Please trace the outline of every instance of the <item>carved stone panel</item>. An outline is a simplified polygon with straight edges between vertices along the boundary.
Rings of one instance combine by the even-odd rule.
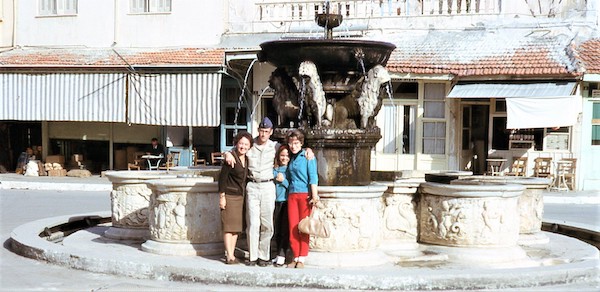
[[[417,236],[417,228],[416,205],[413,201],[413,193],[385,193],[384,196],[385,207],[383,212],[382,225],[383,238],[386,240],[406,240],[415,241]]]
[[[351,198],[347,199],[337,198],[321,198],[321,203],[315,211],[322,220],[324,220],[330,229],[330,238],[325,238],[311,237],[310,246],[312,250],[319,251],[326,251],[339,252],[369,250],[378,247],[382,240],[381,225],[381,216],[383,209],[381,198]]]
[[[140,228],[147,229],[149,225],[148,220],[148,209],[150,200],[151,190],[144,184],[113,184],[113,190],[110,195],[111,199],[112,221],[113,227],[130,228]]]
[[[517,242],[519,231],[519,218],[517,206],[518,197],[451,197],[435,195],[429,195],[425,193],[421,198],[420,204],[419,229],[419,242],[449,246],[514,246]]]
[[[525,234],[529,234],[539,232],[541,231],[543,212],[543,197],[541,189],[526,189],[523,193],[519,198],[518,202],[520,219],[520,233]]]
[[[216,183],[210,183],[199,181],[193,184],[193,179],[177,179],[163,183],[169,186],[158,185],[153,187],[153,192],[151,197],[149,221],[150,225],[150,237],[153,241],[179,243],[209,243],[222,241],[220,214],[218,206],[219,199]]]

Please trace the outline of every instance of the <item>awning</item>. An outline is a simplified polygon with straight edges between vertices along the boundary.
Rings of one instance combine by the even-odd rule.
[[[5,73],[0,75],[0,120],[71,121],[120,122],[125,122],[125,74],[115,73],[76,73],[27,74],[21,73]]]
[[[447,97],[450,98],[505,98],[507,107],[507,128],[511,129],[571,126],[577,124],[577,118],[581,110],[581,98],[573,94],[576,84],[575,82],[556,82],[552,83],[529,83],[525,84],[509,83],[456,84]]]
[[[216,72],[211,73],[135,74],[130,75],[128,95],[129,117],[128,123],[170,126],[183,126],[214,127],[220,125],[220,99],[221,75]]]

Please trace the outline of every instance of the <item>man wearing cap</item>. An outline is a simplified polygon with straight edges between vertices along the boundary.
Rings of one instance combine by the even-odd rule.
[[[246,203],[247,239],[249,251],[249,262],[246,264],[250,266],[258,265],[262,267],[271,265],[270,258],[270,250],[271,240],[274,232],[273,219],[273,215],[275,206],[276,192],[274,181],[273,170],[276,152],[280,145],[279,143],[270,140],[273,130],[273,124],[269,118],[265,117],[259,124],[258,135],[254,140],[254,144],[247,153],[248,161],[248,182],[246,188]],[[225,152],[225,161],[232,166],[235,162],[233,156],[230,152]],[[307,157],[310,159],[314,158],[314,153],[309,149],[307,149]]]
[[[274,232],[273,221],[273,216],[276,194],[273,172],[274,161],[277,148],[279,143],[270,140],[273,130],[273,125],[269,118],[265,117],[259,125],[258,136],[254,139],[254,143],[246,155],[248,158],[248,182],[246,188],[247,192],[246,199],[247,239],[249,251],[249,261],[246,265],[255,266],[253,265],[265,266],[270,265],[270,243]],[[231,165],[230,160],[231,155],[228,151],[225,155],[227,163]]]

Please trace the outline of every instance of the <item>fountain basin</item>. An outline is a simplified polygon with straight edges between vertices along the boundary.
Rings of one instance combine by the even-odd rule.
[[[381,243],[383,236],[381,226],[381,215],[383,211],[383,203],[381,197],[388,186],[376,184],[365,186],[319,186],[320,201],[314,211],[329,228],[331,235],[327,238],[322,238],[311,236],[309,255],[306,262],[307,265],[336,267],[347,266],[371,266],[385,264],[388,260],[384,253],[377,249]]]
[[[361,71],[357,55],[357,51],[361,51],[364,56],[363,59],[365,72],[379,64],[385,66],[391,53],[397,47],[393,44],[385,42],[351,39],[291,39],[289,40],[278,40],[265,42],[260,44],[261,50],[258,55],[259,62],[268,62],[277,67],[283,67],[289,69],[288,72],[296,75],[300,63],[304,61],[311,61],[316,65],[320,72],[327,72],[332,71],[336,72]]]
[[[141,245],[142,250],[151,253],[167,255],[215,255],[223,252],[223,248],[219,205],[218,184],[209,177],[200,177],[196,178],[181,178],[166,180],[151,180],[146,182],[152,191],[149,212],[150,239]]]
[[[444,246],[467,247],[516,247],[519,236],[519,215],[517,205],[519,196],[523,193],[525,186],[514,184],[477,183],[477,182],[446,184],[428,182],[421,184],[421,198],[419,206],[419,242]]]
[[[122,240],[146,240],[149,236],[149,225],[148,218],[151,190],[146,186],[146,181],[151,180],[176,178],[176,175],[170,174],[166,172],[152,171],[106,171],[105,175],[113,185],[113,189],[110,194],[111,200],[112,226],[103,235],[108,238]]]
[[[531,243],[539,244],[548,242],[548,238],[541,233],[543,213],[543,192],[552,181],[545,178],[523,177],[499,176],[472,176],[470,177],[464,177],[462,180],[482,182],[487,182],[506,183],[523,185],[525,189],[518,200],[518,207],[520,219],[520,230],[521,238],[519,241],[520,244]]]

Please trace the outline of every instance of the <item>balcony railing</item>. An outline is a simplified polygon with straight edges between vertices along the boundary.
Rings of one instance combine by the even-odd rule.
[[[345,19],[381,17],[407,16],[430,15],[462,15],[497,14],[501,12],[501,0],[385,0],[381,1],[377,0],[348,0],[346,1],[330,1],[330,12],[342,14]],[[257,3],[258,11],[259,21],[313,20],[316,13],[324,13],[325,7],[325,1],[291,1],[265,1]]]

